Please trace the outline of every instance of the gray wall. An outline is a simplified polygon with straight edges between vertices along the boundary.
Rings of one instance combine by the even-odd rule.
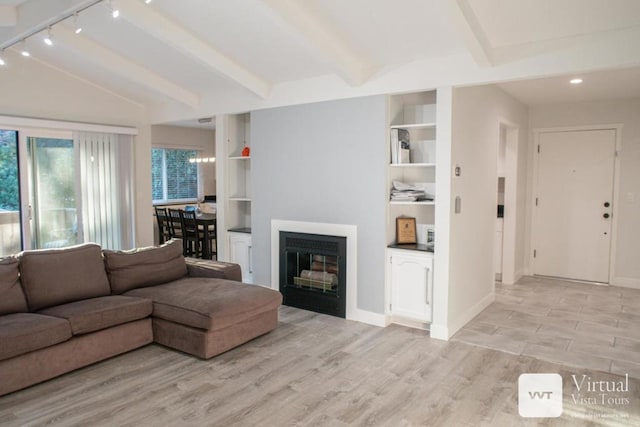
[[[358,308],[384,314],[385,215],[387,195],[386,182],[386,101],[384,96],[367,97],[263,110],[251,113],[252,214],[254,282],[260,284],[270,283],[271,272],[270,227],[272,219],[356,225],[358,236]]]

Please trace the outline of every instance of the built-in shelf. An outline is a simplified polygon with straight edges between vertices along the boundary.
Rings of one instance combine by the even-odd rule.
[[[407,124],[391,125],[390,128],[393,129],[419,129],[434,128],[436,127],[436,123],[416,123],[414,124]]]
[[[250,227],[235,227],[237,228],[232,228],[228,229],[228,232],[243,233],[247,234],[251,234],[252,231]]]
[[[394,205],[414,205],[429,206],[433,206],[435,205],[435,201],[418,201],[414,202],[408,201],[389,201],[389,204]]]
[[[229,160],[248,160],[252,158],[249,156],[231,156],[233,157],[228,157]]]
[[[227,199],[230,201],[243,202],[251,202],[251,198],[243,197],[231,197]]]
[[[391,167],[398,168],[423,167],[434,167],[437,165],[434,163],[393,163],[388,165]]]
[[[434,252],[434,243],[424,244],[399,244],[395,243],[387,246],[389,248],[394,249],[398,249],[414,251],[427,252]]]

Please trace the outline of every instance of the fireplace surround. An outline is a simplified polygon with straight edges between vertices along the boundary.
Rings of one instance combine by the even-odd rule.
[[[384,323],[380,316],[358,309],[357,305],[358,295],[358,229],[357,225],[313,222],[271,219],[271,270],[271,288],[279,291],[279,257],[280,231],[296,232],[303,233],[346,237],[346,251],[347,257],[346,266],[346,319],[362,321],[368,323],[384,326]]]

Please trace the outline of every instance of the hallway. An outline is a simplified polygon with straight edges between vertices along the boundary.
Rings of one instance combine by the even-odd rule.
[[[610,287],[538,277],[524,277],[514,285],[496,284],[496,300],[455,335],[452,340],[576,367],[591,369],[640,378],[640,290],[616,287]]]

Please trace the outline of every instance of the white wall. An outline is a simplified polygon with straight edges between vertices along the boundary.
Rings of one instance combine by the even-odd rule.
[[[535,106],[530,109],[530,129],[540,128],[597,125],[623,124],[622,135],[622,148],[620,154],[620,180],[617,219],[618,223],[617,242],[615,249],[616,257],[613,285],[640,287],[640,264],[637,257],[640,252],[640,99],[634,99]]]
[[[172,148],[190,148],[202,151],[202,156],[207,157],[215,157],[215,131],[213,130],[161,125],[153,125],[151,128],[151,136],[152,146]],[[204,195],[210,195],[216,194],[216,163],[212,164],[201,164],[202,171]]]
[[[152,224],[148,219],[152,214],[151,197],[151,181],[150,130],[145,109],[139,105],[86,82],[46,66],[34,59],[13,58],[9,65],[0,69],[0,115],[117,125],[137,127],[139,131],[134,143],[135,173],[136,245],[148,245],[153,243],[153,233]]]
[[[254,283],[268,284],[271,280],[271,219],[352,225],[357,225],[358,277],[358,309],[384,314],[385,278],[385,233],[387,192],[386,173],[387,144],[386,139],[386,96],[375,96],[264,110],[251,113],[252,224]]]
[[[501,122],[509,122],[519,128],[520,143],[524,152],[526,146],[528,115],[527,108],[494,85],[454,89],[453,98],[451,165],[461,167],[461,177],[451,176],[450,246],[448,313],[447,327],[450,336],[488,305],[494,299],[494,246],[497,197],[497,164]],[[461,212],[457,215],[454,210],[456,196],[461,198]],[[519,184],[523,193],[527,193],[524,178]],[[524,215],[520,214],[520,227],[524,231]],[[524,238],[517,245],[524,246]]]

